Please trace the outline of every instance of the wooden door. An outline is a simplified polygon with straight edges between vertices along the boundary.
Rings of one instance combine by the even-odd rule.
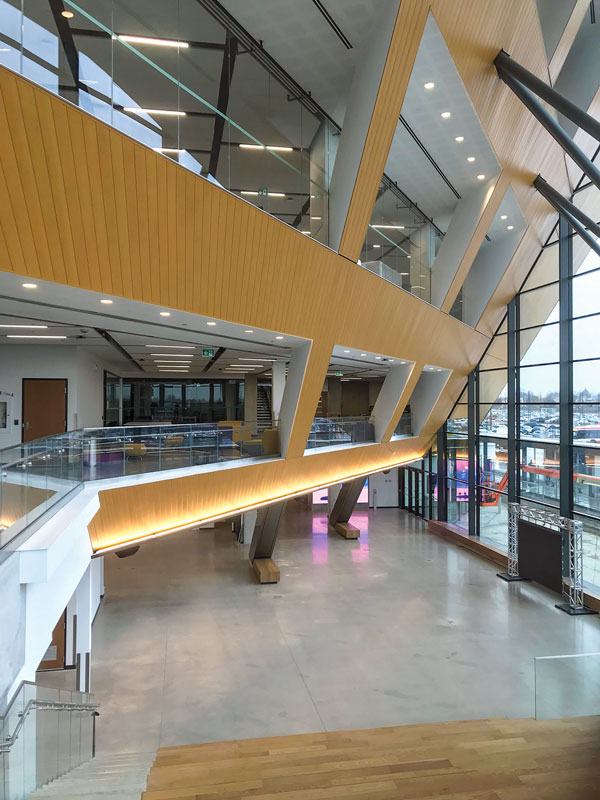
[[[25,442],[67,431],[67,379],[41,379],[23,378],[22,426],[22,441]]]
[[[66,622],[66,612],[63,613],[53,631],[51,643],[38,667],[38,671],[54,669],[63,669],[65,666],[65,644]]]

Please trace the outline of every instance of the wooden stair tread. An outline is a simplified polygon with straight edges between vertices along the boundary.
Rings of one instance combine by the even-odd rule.
[[[221,800],[251,797],[257,800],[322,800],[330,798],[432,800],[441,796],[449,800],[532,800],[551,798],[586,800],[595,796],[600,778],[600,717],[587,717],[568,720],[490,719],[262,738],[161,748],[151,770],[143,800]]]

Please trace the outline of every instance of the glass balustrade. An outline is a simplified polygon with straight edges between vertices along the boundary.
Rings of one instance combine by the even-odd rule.
[[[583,716],[600,715],[600,653],[594,653],[535,657],[534,662],[535,690],[535,719],[553,719]]]
[[[338,418],[317,418],[313,421],[307,443],[307,449],[359,443],[375,442],[374,427],[367,417],[350,418],[340,417]]]
[[[95,724],[97,704],[93,703],[93,696],[88,693],[38,686],[25,681],[20,687],[5,713],[0,719],[0,800],[25,800],[32,792],[56,779],[93,757],[95,748]]]
[[[150,424],[79,430],[0,450],[0,548],[70,493],[82,487],[84,481],[94,480],[211,464],[217,462],[259,458],[280,455],[279,435],[276,427],[257,432],[256,424],[234,423],[227,424],[165,425]]]
[[[337,145],[337,129],[296,86],[296,97],[274,74],[260,48],[247,47],[196,0],[180,0],[175,4],[160,4],[148,15],[142,0],[64,0],[64,13],[53,12],[52,4],[31,0],[0,0],[0,63],[21,74],[193,172],[216,183],[321,242],[328,244],[328,187]],[[113,152],[113,170],[120,167]],[[154,180],[165,180],[159,170]],[[120,164],[127,176],[128,165]]]

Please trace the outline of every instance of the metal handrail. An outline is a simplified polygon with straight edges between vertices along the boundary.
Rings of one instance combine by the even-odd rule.
[[[0,742],[0,754],[8,753],[16,741],[28,715],[33,710],[77,711],[89,711],[92,713],[96,712],[100,705],[96,703],[76,703],[65,701],[47,701],[31,699],[27,703],[22,711],[18,714],[19,720],[12,734]]]

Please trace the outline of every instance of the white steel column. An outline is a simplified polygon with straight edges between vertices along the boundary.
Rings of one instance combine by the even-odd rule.
[[[281,408],[286,382],[286,362],[283,360],[273,362],[272,367],[272,396],[271,400],[272,406],[272,419],[274,425],[278,423],[280,418]]]
[[[75,595],[76,613],[76,659],[77,671],[76,675],[77,691],[90,691],[91,648],[92,630],[92,568],[90,563],[77,587]]]

